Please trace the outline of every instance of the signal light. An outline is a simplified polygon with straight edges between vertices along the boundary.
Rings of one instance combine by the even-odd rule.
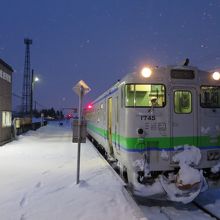
[[[92,109],[92,105],[90,103],[87,107],[88,109]]]

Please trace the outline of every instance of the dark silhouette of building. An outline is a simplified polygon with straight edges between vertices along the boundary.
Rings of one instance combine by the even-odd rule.
[[[13,70],[11,66],[10,66],[5,62],[1,59],[0,60],[0,146],[10,141],[11,139],[11,135],[12,115],[12,74]]]

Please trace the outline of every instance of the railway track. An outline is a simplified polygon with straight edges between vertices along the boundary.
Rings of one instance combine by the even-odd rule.
[[[181,220],[185,219],[202,220],[218,220],[219,218],[217,215],[211,212],[202,206],[197,204],[194,202],[191,203],[186,205],[179,203],[175,203],[167,201],[156,201],[149,200],[144,202],[137,201],[137,203],[140,208],[145,215],[145,217],[149,219],[150,220],[164,219],[165,220],[177,220],[175,219]]]
[[[181,203],[174,202],[165,200],[156,200],[143,198],[133,195],[129,190],[126,184],[117,171],[112,165],[112,161],[108,161],[102,151],[98,148],[97,149],[96,143],[92,142],[95,148],[102,158],[110,165],[111,169],[122,182],[124,186],[122,190],[127,200],[131,203],[134,208],[137,217],[142,220],[177,220],[175,219],[182,220],[191,220],[189,219],[198,220],[220,220],[220,217],[195,201],[185,205]]]
[[[219,220],[220,220],[220,219],[219,215],[213,213],[203,206],[198,203],[199,202],[193,201],[192,203],[198,208],[209,215],[213,218]]]

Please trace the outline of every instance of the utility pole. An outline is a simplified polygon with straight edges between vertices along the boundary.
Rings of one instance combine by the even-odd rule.
[[[30,116],[32,119],[33,115],[33,88],[34,84],[33,86],[34,80],[34,71],[32,68],[31,77],[31,93],[30,100],[31,98],[30,105]]]

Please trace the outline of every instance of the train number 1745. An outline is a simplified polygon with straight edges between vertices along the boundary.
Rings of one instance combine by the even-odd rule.
[[[141,118],[141,120],[155,120],[155,118],[156,120],[155,115],[142,115]]]

